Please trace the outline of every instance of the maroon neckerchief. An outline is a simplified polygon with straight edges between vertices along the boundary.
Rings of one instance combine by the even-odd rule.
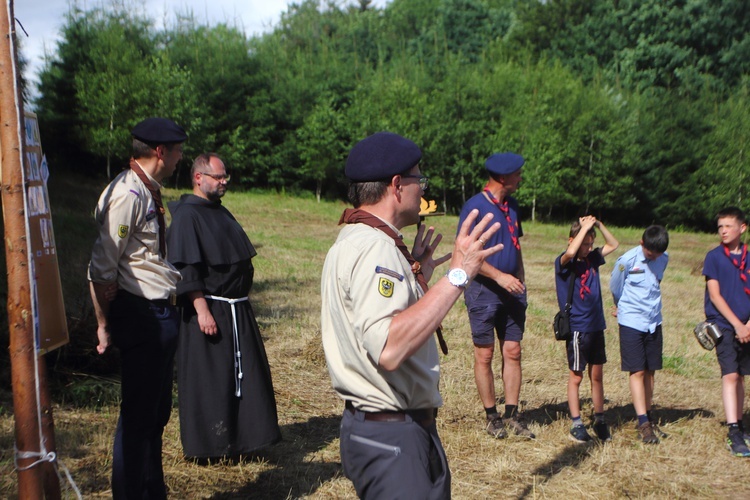
[[[723,245],[725,254],[733,264],[740,272],[740,278],[744,285],[744,290],[747,295],[750,295],[750,290],[747,285],[747,277],[745,271],[746,265],[747,249],[747,245],[742,244],[741,259],[738,263],[737,257],[733,257],[727,245]]]
[[[130,167],[136,174],[151,194],[154,202],[157,207],[157,218],[159,226],[159,251],[162,258],[166,258],[165,227],[165,221],[164,217],[165,211],[162,202],[160,190],[155,188],[134,158],[130,158]]]
[[[397,247],[409,263],[416,280],[425,294],[428,289],[428,284],[421,270],[421,264],[414,258],[401,238],[389,225],[379,218],[366,211],[359,209],[345,209],[339,221],[339,224],[347,223],[345,224],[361,223],[381,231],[393,239]],[[448,350],[447,345],[443,337],[441,325],[437,327],[436,334],[443,354],[448,355]]]
[[[518,238],[515,234],[515,227],[510,216],[509,211],[509,207],[508,202],[506,197],[502,203],[493,195],[487,186],[485,186],[484,191],[487,195],[491,202],[499,208],[506,218],[508,230],[510,234],[512,242],[516,250],[520,250],[520,243]]]

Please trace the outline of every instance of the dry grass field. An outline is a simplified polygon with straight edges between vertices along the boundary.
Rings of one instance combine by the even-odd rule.
[[[463,301],[458,302],[443,323],[451,353],[442,358],[441,390],[445,403],[437,423],[451,466],[454,498],[740,498],[750,494],[745,476],[750,469],[750,461],[730,456],[725,446],[719,372],[714,354],[702,350],[692,335],[692,327],[703,317],[702,257],[717,241],[713,235],[671,232],[670,262],[663,284],[664,308],[664,369],[656,374],[655,411],[669,437],[656,446],[642,445],[637,438],[626,375],[621,372],[615,319],[608,315],[607,348],[609,362],[605,367],[606,416],[613,428],[613,441],[605,445],[577,445],[568,439],[566,392],[567,368],[563,344],[554,341],[550,323],[556,309],[552,261],[566,246],[567,227],[526,222],[522,241],[530,304],[523,348],[522,406],[537,440],[492,439],[483,430],[484,414],[474,386],[471,337]],[[172,499],[312,498],[355,498],[351,483],[341,475],[338,446],[338,422],[343,405],[331,389],[320,342],[319,319],[319,281],[325,253],[338,232],[336,222],[345,205],[279,195],[229,193],[224,202],[244,226],[257,249],[255,283],[251,296],[266,343],[274,380],[283,442],[241,462],[199,465],[182,460],[176,405],[164,439],[164,467]],[[112,438],[117,416],[117,404],[87,407],[59,400],[55,408],[57,450],[85,498],[109,498]],[[13,469],[12,412],[4,405],[0,420],[0,497],[14,498],[17,480]],[[642,229],[610,228],[622,245],[602,269],[601,280],[606,291],[614,259],[638,242]],[[434,217],[427,220],[445,235],[441,250],[450,250],[457,217]],[[81,257],[60,251],[66,273],[82,273]],[[584,417],[592,413],[588,383],[582,390]],[[70,300],[85,302],[85,292],[74,293]],[[613,302],[607,293],[604,310],[611,311]],[[59,245],[67,240],[56,223]],[[67,307],[80,311],[85,325],[85,306]],[[94,360],[92,327],[89,349]],[[113,384],[105,380],[99,384],[103,389]],[[415,228],[408,228],[409,240]]]

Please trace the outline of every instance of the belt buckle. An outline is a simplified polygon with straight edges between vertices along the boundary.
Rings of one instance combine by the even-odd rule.
[[[177,294],[175,293],[170,293],[167,299],[169,304],[172,306],[176,306],[177,304]]]

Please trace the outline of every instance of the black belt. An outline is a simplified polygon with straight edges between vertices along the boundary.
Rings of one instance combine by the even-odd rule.
[[[171,293],[168,298],[164,299],[155,299],[150,301],[156,305],[161,307],[172,306],[176,306],[177,302],[177,296],[175,293]]]
[[[355,409],[351,401],[346,401],[345,408],[353,414],[360,412],[363,416],[364,420],[368,421],[387,422],[404,422],[407,415],[415,422],[424,427],[426,427],[433,424],[437,415],[437,408],[411,410],[395,411],[367,412]]]

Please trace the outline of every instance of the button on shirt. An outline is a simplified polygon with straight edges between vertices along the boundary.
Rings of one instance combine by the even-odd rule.
[[[157,216],[157,208],[149,191],[143,183],[131,169],[127,169],[116,177],[102,193],[95,211],[95,219],[99,227],[99,235],[94,245],[88,271],[88,279],[98,284],[109,284],[117,282],[118,287],[138,296],[151,300],[165,299],[175,292],[176,284],[180,279],[180,274],[171,264],[159,255],[159,232]],[[151,183],[159,190],[159,184],[149,176]]]
[[[668,263],[668,256],[666,252],[654,260],[649,260],[645,258],[641,245],[630,250],[617,259],[612,272],[610,282],[610,289],[613,295],[614,301],[618,309],[617,314],[618,324],[643,332],[655,333],[656,327],[662,323],[660,282]]]
[[[390,372],[378,367],[378,361],[387,340],[391,322],[396,315],[416,302],[423,293],[415,278],[410,265],[388,235],[365,224],[349,224],[340,231],[338,238],[326,257],[321,280],[321,325],[323,346],[333,387],[342,399],[349,401],[358,409],[370,412],[433,408],[443,405],[438,389],[439,379],[439,359],[434,337],[426,342],[396,370]]]

